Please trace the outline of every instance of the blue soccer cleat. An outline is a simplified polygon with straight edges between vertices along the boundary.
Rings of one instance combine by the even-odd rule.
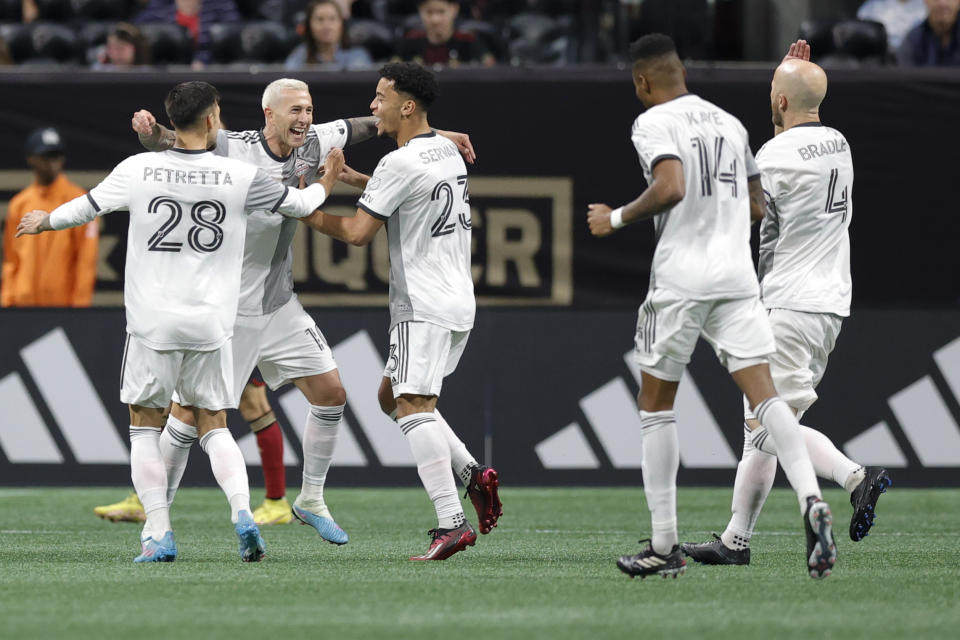
[[[235,531],[239,541],[239,552],[243,562],[259,562],[265,556],[266,550],[265,543],[261,535],[258,527],[255,523],[252,516],[249,511],[239,511],[238,520],[235,526]]]
[[[349,537],[332,518],[319,515],[306,510],[294,503],[292,510],[294,515],[301,523],[312,526],[324,540],[337,545],[343,545],[348,542]]]
[[[134,563],[167,562],[172,562],[176,559],[177,553],[177,548],[172,531],[167,531],[162,538],[158,541],[151,537],[141,540],[142,550],[141,554],[134,559]]]

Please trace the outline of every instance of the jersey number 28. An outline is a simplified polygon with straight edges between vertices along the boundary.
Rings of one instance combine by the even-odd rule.
[[[190,210],[190,216],[195,224],[188,230],[187,237],[189,246],[196,251],[206,253],[215,252],[223,243],[223,230],[221,226],[226,216],[226,208],[221,202],[214,200],[206,200],[195,203]],[[165,240],[166,236],[172,232],[180,223],[183,215],[183,208],[180,203],[168,197],[161,196],[153,199],[148,206],[148,213],[159,213],[165,208],[169,215],[167,219],[148,241],[148,251],[180,252],[184,243]],[[204,214],[211,214],[205,219]]]

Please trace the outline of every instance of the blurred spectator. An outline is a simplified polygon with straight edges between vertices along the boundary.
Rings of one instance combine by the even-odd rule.
[[[13,61],[6,44],[2,38],[0,38],[0,65],[9,65],[13,64]]]
[[[960,0],[925,0],[928,11],[927,19],[912,29],[904,39],[898,53],[899,64],[911,66],[960,66],[960,23],[957,18],[960,11]]]
[[[0,285],[0,306],[46,306],[85,307],[91,304],[97,265],[98,239],[98,219],[76,228],[14,239],[17,226],[24,214],[37,209],[49,211],[83,194],[84,190],[68,180],[62,173],[65,159],[65,147],[59,134],[54,128],[44,128],[32,132],[28,137],[26,147],[27,161],[35,176],[34,183],[14,196],[10,202],[4,232],[4,252]]]
[[[924,0],[868,0],[857,10],[857,18],[861,20],[867,20],[879,22],[883,24],[887,32],[888,44],[891,50],[896,51],[901,45],[904,38],[909,31],[926,18],[927,12]]]
[[[150,0],[146,7],[134,19],[134,23],[155,23],[180,24],[188,30],[193,38],[195,50],[194,63],[207,64],[211,59],[211,43],[210,28],[213,24],[238,22],[240,17],[234,0]]]
[[[118,23],[112,28],[107,37],[107,41],[99,55],[97,62],[92,65],[93,70],[107,70],[145,65],[150,65],[150,48],[144,36],[136,26],[128,23]]]
[[[22,0],[22,21],[25,23],[29,23],[38,19],[39,11],[35,0]]]
[[[462,64],[481,64],[485,66],[492,66],[497,62],[484,43],[471,33],[457,30],[455,24],[459,11],[459,4],[453,0],[418,0],[418,10],[424,29],[415,29],[405,35],[399,47],[399,55],[403,60],[414,61],[429,65],[440,64],[454,66]]]
[[[298,69],[306,65],[320,64],[338,68],[350,69],[371,66],[372,59],[368,51],[362,47],[351,47],[348,38],[343,10],[337,0],[312,0],[306,10],[303,28],[303,42],[292,51],[284,63],[287,69]]]

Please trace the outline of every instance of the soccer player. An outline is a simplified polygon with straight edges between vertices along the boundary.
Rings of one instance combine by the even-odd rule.
[[[601,238],[630,223],[653,217],[658,240],[651,271],[649,291],[638,317],[635,354],[642,376],[638,404],[643,432],[643,483],[652,522],[652,535],[647,547],[638,554],[619,558],[618,567],[630,576],[679,575],[687,566],[678,544],[676,509],[676,475],[680,461],[673,403],[679,382],[700,335],[708,341],[748,399],[749,405],[775,441],[786,474],[797,494],[807,535],[807,566],[812,578],[829,575],[836,558],[830,509],[823,501],[794,413],[776,394],[766,359],[774,350],[773,334],[760,301],[758,283],[750,256],[749,240],[751,209],[762,215],[763,199],[758,170],[749,147],[746,130],[736,118],[686,90],[685,71],[670,37],[651,33],[630,46],[636,94],[647,110],[634,121],[632,136],[649,187],[635,200],[614,210],[602,203],[589,206],[588,221],[592,234]]]
[[[777,350],[770,358],[770,369],[778,393],[800,418],[817,399],[816,387],[822,377],[840,331],[843,318],[849,316],[851,295],[848,230],[853,214],[852,187],[854,175],[850,146],[840,131],[822,125],[818,110],[828,88],[825,71],[809,61],[809,46],[799,40],[775,72],[771,92],[772,117],[777,135],[763,146],[756,158],[766,201],[766,212],[761,225],[759,272],[762,299],[773,329]],[[759,513],[773,483],[776,471],[776,448],[753,414],[747,409],[743,453],[734,484],[731,519],[721,536],[703,544],[685,543],[680,547],[687,556],[705,564],[750,564],[750,541]],[[800,426],[808,452],[818,477],[834,480],[848,491],[854,509],[849,532],[852,541],[862,540],[873,524],[877,500],[892,482],[885,468],[862,466],[843,455],[825,434],[806,426]]]
[[[225,408],[236,406],[231,341],[239,297],[247,212],[264,210],[303,218],[322,203],[334,180],[293,191],[252,165],[208,152],[220,130],[220,96],[212,84],[196,81],[175,85],[164,102],[167,114],[176,129],[173,147],[163,154],[143,153],[124,160],[96,188],[48,213],[34,210],[19,224],[18,235],[79,226],[111,211],[130,209],[124,295],[128,332],[121,369],[121,400],[129,405],[132,481],[146,513],[141,553],[134,562],[174,561],[177,551],[169,516],[166,473],[158,442],[171,396],[175,390],[196,421],[201,446],[209,457],[213,473],[228,499],[243,561],[260,561],[266,548],[250,512],[246,469],[241,452],[226,427]],[[329,156],[326,168],[339,173],[343,156],[338,152]]]
[[[435,75],[416,63],[396,63],[383,66],[371,107],[380,135],[395,139],[399,148],[382,158],[371,178],[346,169],[343,180],[364,189],[354,217],[337,217],[317,211],[304,221],[319,231],[354,245],[367,245],[386,223],[391,265],[389,288],[390,328],[389,357],[378,394],[383,411],[395,418],[409,443],[424,487],[435,507],[438,523],[427,552],[410,560],[442,560],[474,544],[478,535],[463,514],[450,465],[465,485],[477,511],[481,533],[489,533],[502,513],[496,470],[480,466],[436,409],[444,377],[454,372],[473,326],[475,307],[471,269],[471,223],[466,168],[454,144],[431,131],[427,113],[440,91]]]
[[[333,519],[324,500],[323,491],[347,397],[331,349],[314,320],[303,309],[293,291],[292,246],[297,222],[263,212],[253,213],[247,228],[239,309],[234,340],[235,381],[240,386],[257,366],[271,390],[291,382],[302,391],[310,405],[303,436],[303,483],[292,510],[297,519],[314,527],[323,539],[335,544],[347,544],[349,537]],[[261,101],[266,124],[262,131],[220,131],[214,153],[246,161],[268,172],[272,177],[290,187],[313,183],[320,165],[331,149],[348,146],[376,136],[376,117],[351,118],[313,125],[313,102],[306,83],[293,79],[278,79],[266,87]],[[268,493],[265,502],[257,511],[258,523],[281,523],[290,521],[290,505],[286,502],[282,434],[274,418],[264,429],[256,431]],[[190,446],[197,436],[190,414],[174,404],[160,444],[170,477],[169,490],[171,503],[186,465]],[[135,114],[131,123],[147,150],[164,150],[172,144],[172,132],[157,124],[153,115],[143,109]],[[468,135],[443,131],[438,133],[453,139],[472,163],[474,156]]]

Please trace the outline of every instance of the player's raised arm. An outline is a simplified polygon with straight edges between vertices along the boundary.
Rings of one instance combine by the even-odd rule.
[[[164,127],[157,123],[155,117],[148,110],[139,110],[133,115],[131,123],[133,129],[137,134],[143,147],[150,151],[164,151],[173,148],[176,138],[175,132]]]
[[[366,116],[343,119],[350,127],[351,132],[345,146],[350,146],[370,139],[377,136],[377,128],[378,118],[374,116]],[[476,154],[468,134],[456,132],[434,129],[437,134],[447,138],[454,142],[467,163],[471,164],[475,163]]]
[[[652,170],[653,180],[646,190],[635,200],[613,211],[607,204],[589,204],[588,209],[588,222],[592,235],[599,237],[604,237],[611,234],[616,230],[628,224],[649,218],[671,208],[681,201],[685,195],[685,183],[682,162],[676,158],[668,158],[658,161]]]

